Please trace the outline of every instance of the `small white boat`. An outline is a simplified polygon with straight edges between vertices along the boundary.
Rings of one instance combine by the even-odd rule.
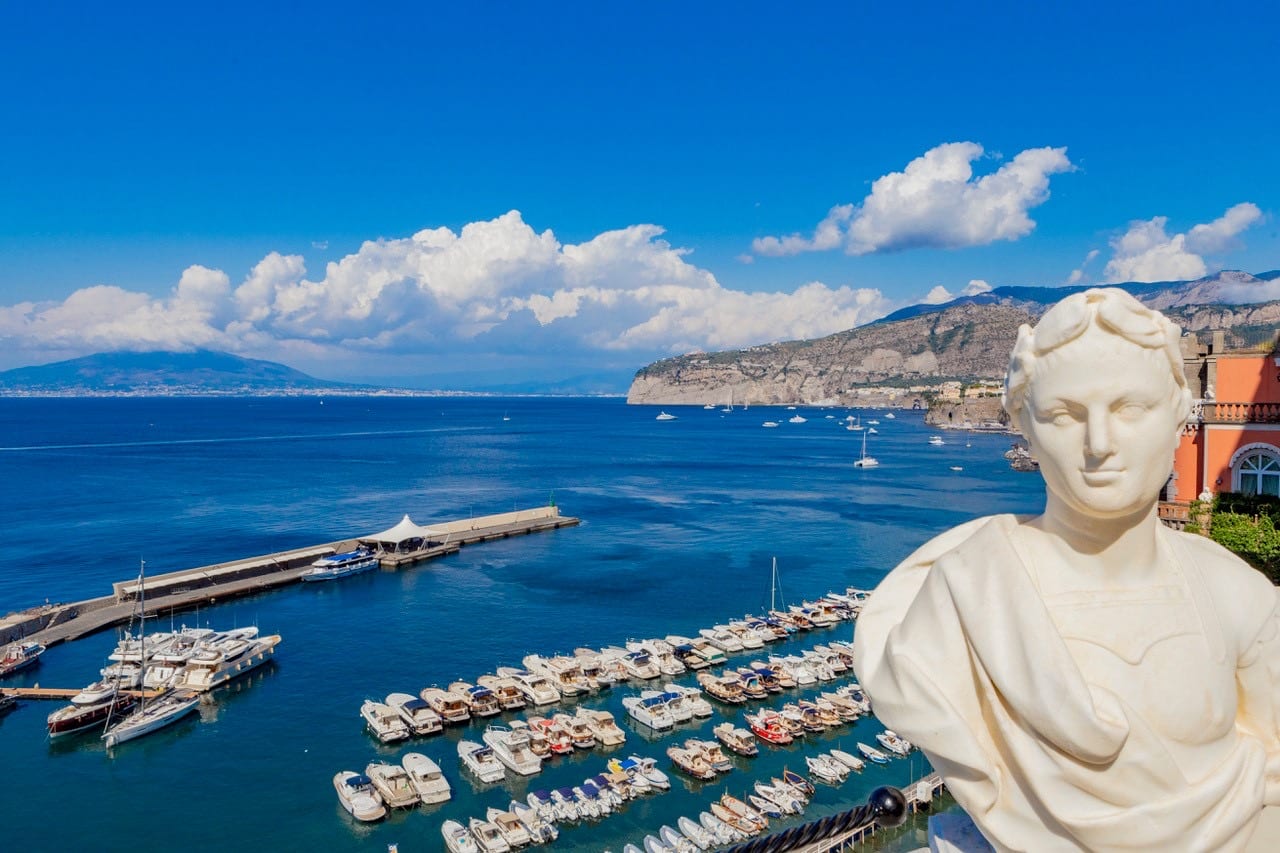
[[[708,850],[719,843],[712,833],[689,817],[681,816],[677,821],[677,825],[681,833],[701,850]]]
[[[956,472],[958,472],[963,471],[963,467],[961,466],[950,466],[950,470]]]
[[[24,671],[37,665],[41,656],[47,648],[38,642],[24,642],[22,643],[14,643],[6,647],[0,659],[0,677],[6,676]]]
[[[396,710],[388,705],[368,698],[361,704],[360,715],[365,721],[368,729],[382,742],[389,743],[405,739],[409,736],[409,726]]]
[[[405,768],[401,765],[382,762],[374,762],[367,765],[365,774],[371,781],[388,808],[401,808],[416,805],[420,798]]]
[[[310,582],[332,580],[372,570],[379,566],[379,557],[367,548],[361,547],[352,551],[321,558],[312,563],[310,567],[300,575],[300,579],[305,582]]]
[[[663,684],[664,691],[669,694],[676,694],[682,697],[683,703],[689,707],[694,718],[706,718],[713,715],[713,708],[703,695],[700,689],[690,686],[678,685],[671,683]]]
[[[671,728],[675,721],[666,708],[666,701],[662,694],[645,699],[638,696],[625,697],[622,701],[624,707],[633,719],[655,730],[662,730]]]
[[[717,625],[712,628],[699,630],[699,634],[709,643],[727,653],[736,653],[744,650],[743,643],[723,626]]]
[[[528,732],[521,730],[516,730],[497,725],[489,725],[483,734],[483,740],[493,751],[498,760],[519,775],[533,775],[542,771],[542,760],[530,749]]]
[[[497,759],[492,748],[470,741],[463,740],[458,743],[457,751],[462,764],[483,782],[497,782],[505,778],[505,771],[502,763]]]
[[[340,802],[344,809],[358,820],[366,822],[375,821],[386,816],[387,810],[380,796],[375,789],[369,777],[350,771],[342,771],[333,776],[333,783]]]
[[[888,756],[879,750],[859,741],[856,746],[858,750],[863,756],[872,761],[879,764],[888,764]]]
[[[931,436],[928,440],[928,444],[935,446],[940,446],[945,444],[945,442],[941,436],[934,435],[936,436]]]
[[[887,419],[896,419],[896,415],[890,411],[885,413],[884,417]]]
[[[663,843],[670,849],[676,851],[676,853],[695,853],[700,848],[689,839],[668,825],[663,825],[659,831],[659,836]]]
[[[798,414],[788,419],[788,423],[798,424],[807,422],[807,419],[802,416]]]
[[[532,673],[526,670],[504,667],[497,670],[498,677],[510,677],[529,703],[535,706],[558,703],[561,697],[559,690],[545,677],[537,673]]]
[[[513,812],[499,809],[495,807],[489,807],[486,811],[486,820],[497,827],[504,841],[512,848],[520,847],[529,844],[533,840],[528,830]]]
[[[807,756],[805,760],[810,772],[819,779],[830,784],[839,784],[847,777],[848,769],[838,762],[823,755]]]
[[[645,853],[675,853],[675,851],[657,838],[651,834],[645,837],[643,843]]]
[[[777,428],[779,425],[777,421],[768,420],[762,423],[762,427],[767,428]]]
[[[558,838],[558,830],[553,823],[542,817],[538,810],[523,802],[512,800],[508,809],[523,823],[534,844],[547,844]]]
[[[865,762],[849,753],[840,749],[831,749],[830,755],[850,769],[856,771],[860,771],[865,767]]]
[[[458,725],[467,723],[470,718],[470,706],[469,697],[434,686],[422,689],[419,695],[442,720],[445,725]]]
[[[392,693],[387,696],[385,704],[395,710],[415,736],[442,732],[442,719],[430,706],[426,701],[406,693]]]
[[[469,829],[479,849],[485,853],[508,853],[511,849],[510,845],[506,842],[496,825],[487,821],[476,818],[472,818],[469,822]]]
[[[469,830],[460,823],[453,820],[446,820],[441,827],[441,833],[444,839],[446,847],[452,853],[478,853],[479,849]]]
[[[443,774],[438,764],[423,754],[410,752],[402,758],[402,765],[407,773],[411,784],[417,792],[422,802],[426,805],[448,801],[452,793],[450,784]]]
[[[664,411],[660,411],[660,412],[655,419],[659,421],[669,421],[676,420],[677,416],[669,414]]]
[[[719,818],[707,811],[702,811],[699,816],[699,820],[703,828],[715,838],[718,846],[732,843],[747,838],[746,834],[726,823]]]
[[[639,773],[645,777],[653,787],[665,790],[670,788],[670,781],[668,776],[657,767],[655,758],[632,755],[627,760],[633,762]]]
[[[907,755],[913,747],[909,742],[899,736],[894,732],[890,730],[886,730],[876,735],[877,741],[886,749],[901,756]]]

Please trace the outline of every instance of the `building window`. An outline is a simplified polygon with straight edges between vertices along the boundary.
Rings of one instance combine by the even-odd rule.
[[[1244,456],[1239,462],[1237,473],[1238,491],[1247,495],[1261,495],[1280,496],[1280,461],[1274,454],[1262,451],[1253,451]]]

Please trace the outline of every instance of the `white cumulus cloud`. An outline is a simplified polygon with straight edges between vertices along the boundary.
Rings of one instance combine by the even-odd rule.
[[[368,240],[355,251],[325,265],[321,275],[309,275],[303,256],[269,253],[234,287],[225,271],[189,266],[169,293],[157,297],[112,285],[88,286],[59,301],[0,306],[0,338],[11,352],[82,354],[94,351],[213,348],[266,357],[300,357],[313,365],[326,360],[341,366],[345,359],[399,356],[465,358],[469,352],[495,358],[526,354],[562,353],[590,365],[594,354],[632,352],[639,363],[656,354],[745,346],[769,340],[821,336],[874,320],[894,308],[879,291],[809,283],[790,291],[751,293],[723,287],[711,272],[691,263],[688,251],[668,243],[660,226],[641,224],[602,233],[579,244],[562,244],[550,230],[534,231],[516,210],[490,220],[470,223],[457,232],[447,228],[425,229],[405,238]]]
[[[909,163],[903,171],[887,174],[874,181],[870,194],[859,203],[833,206],[811,235],[756,238],[751,247],[756,254],[776,256],[842,248],[851,256],[916,248],[955,248],[983,245],[1000,240],[1016,240],[1030,233],[1036,225],[1027,212],[1049,198],[1049,176],[1074,169],[1064,148],[1025,149],[994,172],[975,178],[972,164],[985,154],[982,146],[971,141],[940,144]]]
[[[1202,253],[1222,251],[1233,243],[1235,237],[1261,218],[1261,211],[1256,205],[1247,202],[1233,206],[1213,222],[1197,225],[1185,232],[1171,235],[1166,232],[1167,217],[1158,216],[1151,219],[1132,222],[1124,233],[1110,240],[1113,255],[1104,269],[1103,278],[1109,282],[1190,280],[1205,276],[1209,270]]]

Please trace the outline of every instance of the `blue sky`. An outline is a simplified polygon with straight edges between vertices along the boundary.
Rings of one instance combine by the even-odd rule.
[[[823,334],[870,320],[902,305],[988,285],[1190,277],[1225,267],[1259,272],[1280,267],[1276,11],[1272,5],[1076,4],[1048,10],[1025,5],[833,4],[788,11],[771,4],[723,3],[636,6],[493,4],[282,7],[228,3],[207,7],[7,4],[0,12],[0,369],[110,349],[211,347],[282,360],[325,377],[430,379],[627,372],[668,353]]]

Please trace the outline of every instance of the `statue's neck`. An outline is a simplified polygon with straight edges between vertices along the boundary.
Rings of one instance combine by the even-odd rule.
[[[1114,518],[1101,518],[1081,513],[1049,492],[1045,512],[1036,526],[1046,534],[1061,559],[1097,583],[1105,585],[1139,583],[1152,580],[1167,569],[1159,563],[1158,539],[1159,522],[1155,503],[1131,515]]]

